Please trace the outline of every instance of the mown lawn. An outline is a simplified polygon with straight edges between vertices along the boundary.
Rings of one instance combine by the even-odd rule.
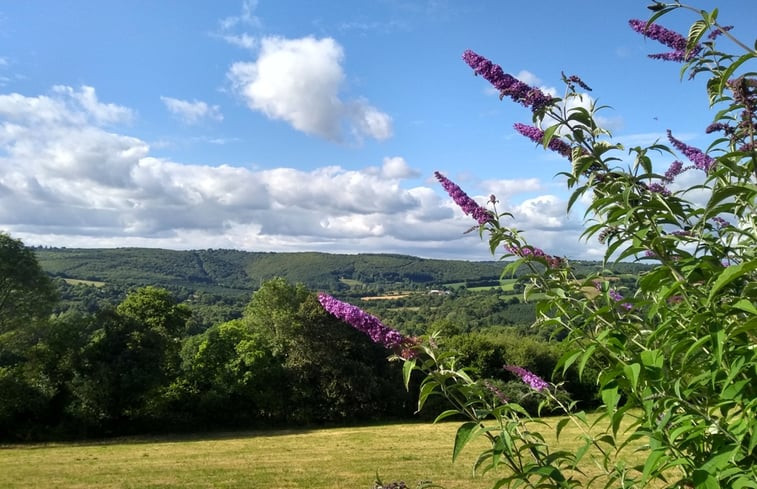
[[[386,482],[404,479],[412,489],[420,480],[429,479],[449,489],[459,488],[474,489],[491,487],[495,474],[489,474],[484,478],[471,476],[472,462],[486,444],[474,442],[453,465],[451,458],[452,443],[458,423],[402,424],[347,428],[236,433],[199,437],[122,439],[93,443],[27,445],[4,446],[0,448],[0,488],[242,488],[371,489],[376,470]],[[572,449],[571,434],[561,435],[561,449]]]

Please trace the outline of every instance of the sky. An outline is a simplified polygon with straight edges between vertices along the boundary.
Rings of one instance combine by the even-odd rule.
[[[436,170],[448,176],[483,206],[494,193],[498,211],[514,215],[507,223],[522,231],[527,241],[551,254],[577,259],[601,259],[604,250],[597,241],[579,239],[584,226],[581,208],[565,213],[569,195],[560,172],[569,170],[569,161],[516,134],[513,123],[531,123],[530,110],[504,99],[462,61],[462,53],[469,48],[501,65],[504,71],[555,96],[563,96],[561,73],[578,75],[594,90],[585,99],[608,107],[599,113],[603,125],[626,147],[664,140],[667,128],[688,144],[705,148],[712,139],[703,132],[715,113],[708,108],[703,79],[681,80],[680,65],[646,57],[667,48],[630,30],[627,20],[649,18],[645,1],[590,0],[530,2],[428,0],[321,1],[269,0],[218,1],[178,0],[116,2],[39,0],[0,3],[0,230],[33,246],[79,247],[226,248],[254,251],[319,251],[333,253],[398,253],[430,258],[480,260],[496,259],[476,232],[466,233],[475,222],[460,212],[433,177]],[[736,25],[732,33],[750,43],[755,39],[757,1],[700,1],[698,8],[720,7],[720,23]],[[696,16],[679,10],[659,21],[667,27],[685,33]],[[675,158],[664,155],[657,164],[663,171]]]

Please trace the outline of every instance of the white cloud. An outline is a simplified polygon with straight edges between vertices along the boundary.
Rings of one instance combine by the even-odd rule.
[[[383,159],[383,163],[381,169],[381,175],[386,178],[391,179],[396,179],[413,178],[419,176],[419,172],[411,168],[407,163],[403,157],[388,157]]]
[[[491,259],[488,248],[475,233],[463,233],[474,223],[434,184],[405,187],[418,173],[400,156],[385,157],[379,165],[349,170],[338,166],[322,167],[306,171],[290,168],[253,169],[226,165],[189,165],[152,155],[148,144],[137,138],[105,130],[102,126],[124,111],[99,112],[93,101],[86,92],[60,89],[47,96],[0,95],[0,210],[0,228],[32,245],[81,246],[146,246],[182,249],[218,247],[266,251],[387,252],[448,258]],[[578,245],[576,223],[564,216],[564,202],[548,194],[509,206],[518,228],[525,229],[532,243],[554,253],[583,257],[595,248]],[[481,187],[512,196],[521,191],[541,192],[544,184],[534,179],[487,181]],[[478,202],[485,202],[486,196],[475,196]]]
[[[255,27],[259,27],[261,23],[260,19],[253,14],[257,8],[258,4],[257,0],[243,0],[240,15],[227,17],[218,22],[222,31],[227,31],[236,27],[239,25],[247,25]]]
[[[232,65],[228,74],[234,88],[252,110],[259,111],[271,119],[284,120],[300,131],[334,141],[344,140],[345,125],[357,138],[369,137],[381,140],[391,136],[391,117],[362,100],[344,102],[340,97],[340,89],[345,77],[341,64],[344,56],[342,47],[332,38],[322,38],[306,37],[298,39],[289,39],[278,37],[262,38],[259,58],[253,62],[237,62]]]
[[[254,49],[257,45],[257,38],[247,33],[242,33],[240,34],[222,34],[218,37],[220,37],[225,41],[235,46],[246,49]]]
[[[131,121],[134,115],[132,110],[125,107],[110,103],[105,104],[100,102],[97,97],[94,88],[90,86],[82,86],[78,92],[71,87],[67,86],[54,86],[53,92],[66,95],[75,101],[93,118],[95,123],[112,124]]]
[[[161,96],[161,99],[169,111],[187,124],[194,124],[207,119],[217,121],[223,121],[223,116],[218,105],[209,105],[205,102],[196,100],[192,101],[183,100],[170,97]]]

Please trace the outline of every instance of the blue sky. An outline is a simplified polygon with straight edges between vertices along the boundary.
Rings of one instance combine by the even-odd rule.
[[[555,255],[598,260],[603,252],[599,243],[580,241],[581,215],[565,214],[566,191],[556,173],[568,169],[567,161],[536,146],[513,131],[513,122],[530,122],[530,111],[499,96],[460,59],[464,49],[473,49],[528,83],[561,96],[560,71],[581,76],[593,89],[591,97],[613,108],[601,112],[602,121],[620,141],[632,146],[664,138],[666,128],[691,145],[707,147],[706,125],[712,120],[701,80],[680,81],[678,64],[646,58],[666,48],[637,34],[626,25],[629,18],[648,18],[647,1],[543,1],[536,10],[529,2],[418,0],[377,0],[372,2],[271,0],[208,2],[199,1],[63,2],[42,0],[0,4],[0,229],[30,245],[81,247],[145,246],[178,249],[230,248],[261,251],[389,252],[440,258],[491,259],[488,248],[475,233],[462,234],[474,222],[459,212],[432,178],[435,170],[442,171],[483,204],[493,192],[531,243]],[[727,0],[697,4],[702,8],[719,7],[721,24],[735,24],[734,34],[750,43],[755,37],[757,2]],[[662,18],[665,26],[684,33],[695,17],[682,11]],[[663,171],[673,158],[664,157],[659,163]]]

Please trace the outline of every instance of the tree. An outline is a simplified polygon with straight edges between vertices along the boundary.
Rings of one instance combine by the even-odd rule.
[[[32,250],[24,246],[20,240],[14,239],[4,233],[0,232],[0,334],[19,328],[49,316],[57,299],[57,293],[49,277],[42,271]]]

